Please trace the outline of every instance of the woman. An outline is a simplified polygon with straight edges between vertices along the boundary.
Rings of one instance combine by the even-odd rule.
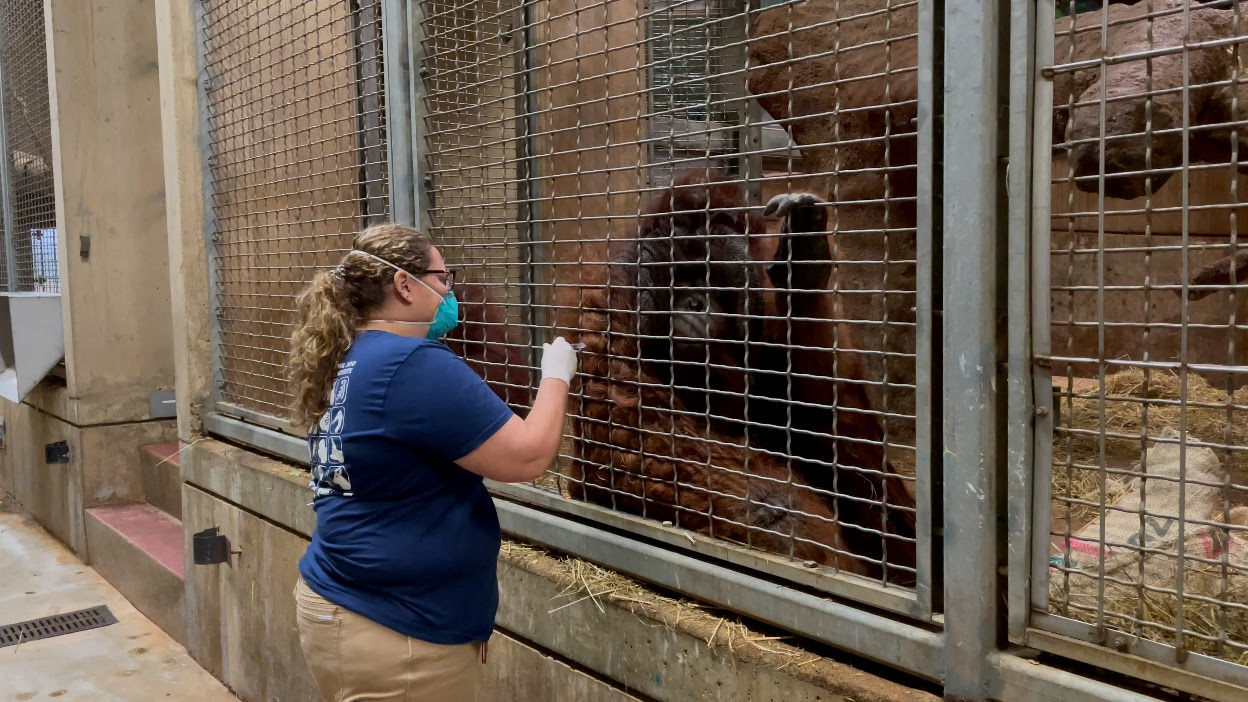
[[[452,273],[428,238],[408,227],[386,223],[362,232],[336,269],[319,274],[298,299],[299,320],[292,337],[293,421],[308,429],[317,527],[299,567],[301,578],[295,590],[301,645],[324,700],[420,700],[457,702],[472,700],[497,608],[496,560],[500,545],[500,524],[482,478],[513,483],[536,479],[553,462],[560,443],[569,385],[576,368],[576,353],[562,337],[543,347],[542,382],[527,418],[517,417],[465,363],[438,341],[458,323]]]

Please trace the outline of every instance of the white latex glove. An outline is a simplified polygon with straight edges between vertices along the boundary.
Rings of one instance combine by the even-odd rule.
[[[553,378],[561,379],[570,386],[577,369],[577,351],[562,337],[556,337],[552,343],[543,343],[542,370],[542,379]]]

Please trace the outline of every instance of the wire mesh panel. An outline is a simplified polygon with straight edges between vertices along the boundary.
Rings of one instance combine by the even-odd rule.
[[[557,333],[583,344],[579,387],[558,465],[532,487],[507,493],[693,546],[730,543],[717,552],[830,588],[853,581],[868,590],[898,593],[875,601],[923,614],[911,587],[928,592],[929,532],[917,526],[927,463],[916,458],[915,389],[928,383],[916,362],[916,257],[917,3],[821,0],[760,6],[736,0],[423,0],[422,19],[431,233],[457,275],[463,322],[454,343],[507,401],[523,412],[536,382],[534,347]]]
[[[283,367],[294,316],[294,296],[320,268],[337,261],[357,231],[389,217],[381,32],[382,0],[207,0],[203,5],[203,29],[211,207],[220,400],[263,415],[283,415],[288,403]]]
[[[1041,372],[1052,372],[1052,434],[1040,437],[1037,513],[1043,515],[1035,548],[1051,559],[1032,594],[1038,625],[1245,684],[1248,677],[1248,528],[1248,348],[1247,253],[1238,231],[1243,208],[1247,87],[1243,61],[1248,23],[1238,2],[1204,6],[1180,0],[1153,0],[1099,10],[1060,1],[1054,41],[1051,185],[1051,224],[1047,297],[1051,302],[1050,349],[1039,358]]]
[[[6,197],[4,229],[7,243],[0,254],[0,289],[16,292],[58,292],[55,201],[52,167],[51,124],[43,0],[0,0],[0,75],[2,79],[3,141]]]

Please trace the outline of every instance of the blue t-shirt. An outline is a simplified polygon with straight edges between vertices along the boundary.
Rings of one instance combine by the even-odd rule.
[[[498,603],[496,564],[501,538],[496,511],[481,477],[452,463],[480,446],[514,415],[484,381],[443,344],[376,331],[361,332],[341,364],[332,387],[330,408],[308,437],[317,527],[298,569],[310,588],[331,602],[410,637],[435,644],[454,645],[489,639]]]

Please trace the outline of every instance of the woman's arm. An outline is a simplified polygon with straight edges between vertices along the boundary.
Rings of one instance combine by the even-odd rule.
[[[553,343],[543,345],[542,369],[543,375],[533,407],[524,420],[515,415],[479,447],[455,462],[460,466],[483,477],[502,482],[524,482],[536,479],[550,467],[556,457],[562,437],[570,383],[575,374],[577,361],[576,352],[565,339],[557,336]]]

